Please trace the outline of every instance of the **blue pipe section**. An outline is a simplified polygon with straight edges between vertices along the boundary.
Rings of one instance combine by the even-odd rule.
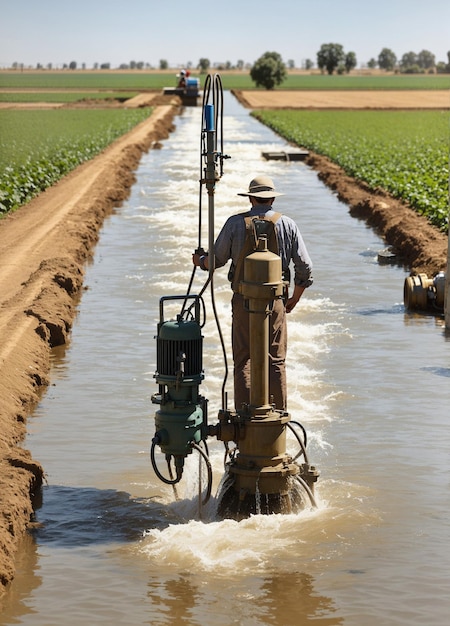
[[[212,104],[206,104],[205,107],[205,118],[206,130],[209,131],[214,131],[214,105]]]

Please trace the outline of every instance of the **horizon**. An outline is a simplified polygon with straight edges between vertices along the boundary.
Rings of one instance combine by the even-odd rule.
[[[305,0],[278,0],[276,13],[269,0],[229,0],[225,11],[207,9],[201,0],[192,0],[188,3],[178,0],[163,4],[156,0],[131,0],[125,5],[119,0],[78,0],[76,5],[65,0],[43,0],[38,4],[23,0],[17,0],[2,9],[2,42],[0,46],[0,67],[6,69],[16,63],[28,68],[52,66],[57,69],[76,61],[78,67],[93,68],[95,64],[109,63],[115,68],[133,61],[158,69],[161,59],[167,60],[170,68],[197,67],[200,58],[209,58],[212,67],[229,63],[236,65],[240,60],[249,67],[266,51],[277,51],[287,65],[292,59],[295,67],[300,69],[308,58],[317,66],[317,53],[323,43],[340,43],[346,52],[355,52],[358,68],[364,68],[373,57],[376,61],[383,47],[392,50],[399,61],[404,54],[426,50],[434,54],[437,62],[447,63],[450,49],[450,3],[446,0],[379,0],[376,5],[362,5],[359,0],[343,0],[338,4],[330,0],[324,0],[318,5]]]

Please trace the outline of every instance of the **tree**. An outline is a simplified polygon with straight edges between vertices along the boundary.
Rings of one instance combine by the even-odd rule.
[[[77,68],[77,64],[76,61],[72,61],[71,63],[70,61],[69,68],[71,70],[75,70]]]
[[[372,58],[368,61],[367,66],[371,69],[375,69],[377,65],[377,60],[376,62],[375,58]]]
[[[159,62],[159,66],[160,70],[164,70],[168,69],[168,61],[165,59],[161,59]]]
[[[401,59],[400,62],[400,66],[402,70],[402,71],[406,71],[411,68],[418,65],[417,54],[414,52],[410,51],[410,52],[403,54]]]
[[[345,71],[348,73],[357,66],[357,61],[356,54],[353,52],[348,52],[345,56],[345,61],[344,63],[345,67]]]
[[[423,50],[418,53],[417,58],[417,62],[420,67],[424,69],[431,69],[435,67],[436,63],[436,59],[434,54],[427,50]]]
[[[274,87],[280,85],[285,79],[287,75],[286,67],[280,54],[276,52],[266,52],[255,62],[250,71],[251,79],[255,82],[256,86],[260,86],[264,87],[268,90],[274,89]]]
[[[328,43],[330,44],[323,44],[317,54],[317,60],[318,66],[321,71],[326,70],[330,76],[338,66],[344,62],[345,56],[343,46],[340,44]]]
[[[313,68],[314,66],[314,64],[312,60],[308,58],[304,61],[304,68],[307,70],[309,70]]]
[[[210,60],[206,58],[201,58],[200,57],[199,62],[197,67],[200,69],[201,73],[206,73],[208,70],[210,66]]]
[[[387,48],[383,48],[378,57],[378,64],[381,69],[388,71],[392,71],[395,67],[397,62],[397,58],[394,52]]]

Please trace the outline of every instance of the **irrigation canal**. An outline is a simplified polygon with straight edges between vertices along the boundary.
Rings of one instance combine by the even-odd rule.
[[[406,271],[397,265],[379,265],[376,254],[385,245],[364,222],[351,218],[346,207],[318,180],[316,173],[300,162],[263,161],[260,153],[285,149],[283,141],[257,122],[227,92],[224,109],[225,152],[231,156],[215,194],[217,229],[230,213],[246,209],[246,199],[236,195],[256,173],[267,173],[286,195],[276,200],[276,209],[293,217],[299,224],[314,263],[314,283],[289,319],[288,385],[290,414],[307,428],[309,458],[322,471],[317,488],[320,509],[287,516],[255,516],[239,523],[215,519],[213,505],[198,519],[195,486],[196,463],[188,464],[181,501],[174,502],[171,488],[157,481],[149,462],[149,446],[154,430],[155,336],[160,296],[185,293],[191,272],[191,252],[196,248],[201,109],[185,109],[165,146],[144,156],[129,200],[106,221],[87,278],[70,346],[54,354],[51,386],[29,422],[28,447],[45,468],[48,480],[37,516],[40,527],[23,545],[16,579],[3,601],[0,625],[58,626],[101,625],[301,626],[306,624],[360,626],[443,626],[448,621],[450,569],[448,499],[450,452],[448,421],[450,363],[449,344],[439,319],[405,312],[401,297]],[[216,418],[224,369],[217,332],[207,299],[204,354],[205,379],[200,391],[209,398],[210,421]],[[230,327],[230,293],[224,269],[215,274],[215,293],[224,336],[228,342]],[[209,444],[216,487],[223,470],[223,443]]]

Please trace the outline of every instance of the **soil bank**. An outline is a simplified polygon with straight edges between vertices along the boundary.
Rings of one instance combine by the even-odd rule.
[[[0,295],[0,537],[0,595],[14,577],[14,560],[21,538],[32,525],[33,511],[44,477],[44,469],[21,445],[26,434],[26,421],[48,384],[50,349],[68,341],[83,283],[84,269],[93,252],[105,217],[126,198],[135,179],[133,172],[137,167],[143,152],[159,146],[158,142],[169,136],[175,115],[179,112],[179,100],[171,100],[169,104],[157,106],[151,117],[114,143],[99,156],[83,165],[24,207],[0,221]],[[357,183],[326,158],[311,153],[307,161],[347,205],[353,215],[367,220],[389,244],[397,248],[408,268],[432,275],[446,267],[447,238],[409,208],[382,191],[373,194],[365,185]],[[135,105],[143,106],[142,97]]]
[[[26,422],[48,383],[51,348],[65,343],[68,339],[82,287],[85,264],[90,259],[105,217],[127,197],[135,179],[133,172],[138,165],[143,152],[159,146],[158,142],[168,137],[179,109],[179,99],[166,100],[166,106],[157,106],[150,117],[115,142],[94,159],[82,165],[21,209],[0,220],[0,451],[0,595],[14,576],[14,558],[21,538],[32,523],[34,505],[44,478],[44,470],[21,445],[26,433]]]

